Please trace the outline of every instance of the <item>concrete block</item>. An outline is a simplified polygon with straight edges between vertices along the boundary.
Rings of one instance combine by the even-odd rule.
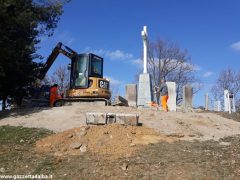
[[[136,107],[137,105],[137,84],[127,84],[125,87],[125,97],[128,102],[128,105],[131,106]]]
[[[106,123],[107,118],[107,114],[105,113],[97,113],[87,112],[86,115],[86,124],[96,124],[94,125],[106,124],[107,122]]]
[[[107,125],[108,124],[116,123],[116,114],[114,113],[107,113],[106,117],[107,121]]]
[[[148,106],[149,103],[153,101],[152,100],[153,95],[152,97],[151,81],[150,74],[146,73],[142,74],[140,74],[139,77],[138,93],[137,100],[137,105],[140,106]]]
[[[166,82],[168,89],[168,97],[169,95],[168,103],[167,101],[169,111],[176,111],[176,83],[174,82]]]
[[[187,85],[188,86],[183,86],[183,102],[182,104],[184,109],[194,108],[193,107],[193,102],[192,104],[193,98],[193,89],[192,87]]]
[[[135,114],[116,114],[116,123],[126,125],[132,125],[136,126],[138,125],[139,115]]]

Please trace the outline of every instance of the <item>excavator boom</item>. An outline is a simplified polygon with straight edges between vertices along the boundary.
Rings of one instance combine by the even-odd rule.
[[[52,52],[47,59],[47,60],[43,67],[40,71],[40,73],[38,77],[41,81],[43,79],[54,62],[60,53],[64,55],[70,59],[72,59],[73,56],[77,54],[77,52],[76,52],[70,48],[64,45],[60,42],[55,46],[55,47]]]

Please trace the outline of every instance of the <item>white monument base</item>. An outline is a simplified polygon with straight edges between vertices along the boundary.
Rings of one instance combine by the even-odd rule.
[[[152,102],[152,96],[151,81],[150,74],[146,73],[142,74],[140,74],[139,77],[138,94],[137,101],[137,105],[139,106],[143,106],[147,107],[150,105],[148,104]]]

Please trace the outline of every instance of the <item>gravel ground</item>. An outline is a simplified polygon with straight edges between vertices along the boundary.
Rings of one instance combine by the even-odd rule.
[[[101,112],[124,113],[130,113],[139,114],[141,123],[147,127],[153,128],[161,134],[174,137],[179,137],[180,139],[189,141],[196,140],[218,140],[224,137],[240,134],[240,122],[225,118],[219,115],[212,113],[195,113],[191,112],[187,113],[179,112],[172,112],[166,113],[158,110],[142,109],[138,109],[129,107],[109,106],[104,106],[89,104],[74,104],[76,105],[50,108],[43,108],[21,109],[10,111],[0,113],[0,126],[4,125],[19,126],[41,128],[45,128],[57,132],[61,132],[73,128],[80,127],[86,125],[86,118],[85,116],[86,112]]]

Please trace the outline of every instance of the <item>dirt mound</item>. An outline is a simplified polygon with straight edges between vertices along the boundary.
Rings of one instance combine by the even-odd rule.
[[[126,126],[115,124],[110,125],[98,126],[86,126],[78,128],[71,129],[64,132],[52,135],[38,141],[36,144],[37,151],[46,152],[53,152],[56,156],[69,155],[79,155],[84,153],[87,151],[95,154],[104,155],[108,157],[114,158],[125,157],[133,155],[136,150],[150,143],[156,143],[160,141],[164,141],[171,142],[176,140],[179,138],[173,137],[162,136],[153,129],[144,127]]]

